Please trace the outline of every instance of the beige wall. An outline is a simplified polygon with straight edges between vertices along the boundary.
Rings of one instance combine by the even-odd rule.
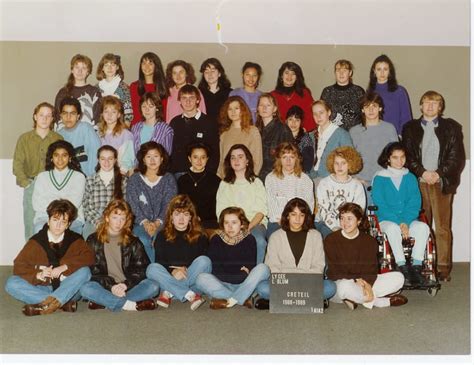
[[[192,63],[197,70],[205,58],[216,57],[221,60],[234,87],[241,86],[240,69],[246,60],[259,62],[265,71],[259,88],[267,92],[274,88],[278,69],[281,63],[290,60],[298,63],[302,66],[307,84],[315,98],[319,97],[323,87],[334,83],[333,64],[338,58],[347,58],[355,64],[354,82],[366,88],[368,81],[369,69],[373,59],[382,53],[387,53],[396,66],[398,82],[408,90],[415,118],[419,116],[418,101],[423,92],[430,89],[438,90],[445,97],[447,104],[445,115],[454,118],[463,125],[466,147],[469,152],[469,124],[470,103],[469,88],[470,72],[469,47],[359,46],[289,45],[228,44],[229,49],[226,54],[223,47],[216,44],[183,43],[179,44],[152,43],[6,42],[0,44],[1,69],[0,74],[1,85],[0,90],[0,159],[12,158],[16,140],[20,134],[30,129],[32,124],[31,116],[34,106],[42,101],[53,102],[57,91],[65,84],[69,71],[69,60],[76,52],[88,55],[96,66],[104,53],[110,52],[120,54],[125,72],[125,80],[128,84],[138,78],[138,60],[145,51],[152,51],[158,54],[164,64],[176,59],[183,59]],[[88,82],[96,84],[95,69]]]

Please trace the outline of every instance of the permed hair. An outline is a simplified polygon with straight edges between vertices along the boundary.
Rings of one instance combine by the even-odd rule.
[[[363,166],[363,162],[361,156],[357,150],[350,146],[342,146],[337,148],[330,152],[326,161],[326,165],[327,169],[331,174],[335,174],[334,166],[334,162],[336,157],[340,157],[347,161],[348,167],[348,171],[349,175],[353,175],[357,173],[361,170]]]

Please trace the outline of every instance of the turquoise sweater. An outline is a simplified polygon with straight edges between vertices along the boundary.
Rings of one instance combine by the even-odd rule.
[[[380,222],[385,221],[390,221],[398,224],[405,223],[408,225],[418,218],[421,207],[421,196],[417,179],[411,172],[406,173],[402,178],[399,189],[397,189],[392,181],[389,170],[385,169],[378,172],[374,178],[372,189],[372,196],[374,203],[378,206],[377,215]]]

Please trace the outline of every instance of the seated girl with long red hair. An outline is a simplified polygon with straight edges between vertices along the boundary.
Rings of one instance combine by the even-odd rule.
[[[182,302],[189,301],[191,305],[191,310],[196,310],[205,301],[197,291],[195,284],[197,276],[202,273],[211,273],[211,261],[206,255],[208,243],[207,237],[203,232],[196,210],[190,198],[186,195],[180,194],[171,199],[166,214],[165,222],[163,231],[159,232],[154,242],[155,252],[155,263],[150,264],[147,270],[147,277],[159,283],[161,292],[156,304],[166,308],[170,305],[171,298],[175,297]]]
[[[145,277],[146,269],[150,262],[141,241],[132,234],[133,215],[129,205],[123,200],[117,199],[111,201],[105,209],[96,233],[89,236],[87,243],[95,252],[95,263],[91,267],[92,279],[81,287],[80,292],[83,297],[89,301],[89,309],[100,309],[105,307],[113,311],[125,310],[130,311],[155,309],[155,303],[153,299],[159,292],[159,287],[157,283]]]

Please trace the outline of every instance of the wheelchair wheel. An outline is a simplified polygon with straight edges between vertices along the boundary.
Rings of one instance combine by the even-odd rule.
[[[439,289],[440,288],[434,287],[433,288],[429,288],[428,287],[427,292],[431,297],[435,297],[436,296]]]

